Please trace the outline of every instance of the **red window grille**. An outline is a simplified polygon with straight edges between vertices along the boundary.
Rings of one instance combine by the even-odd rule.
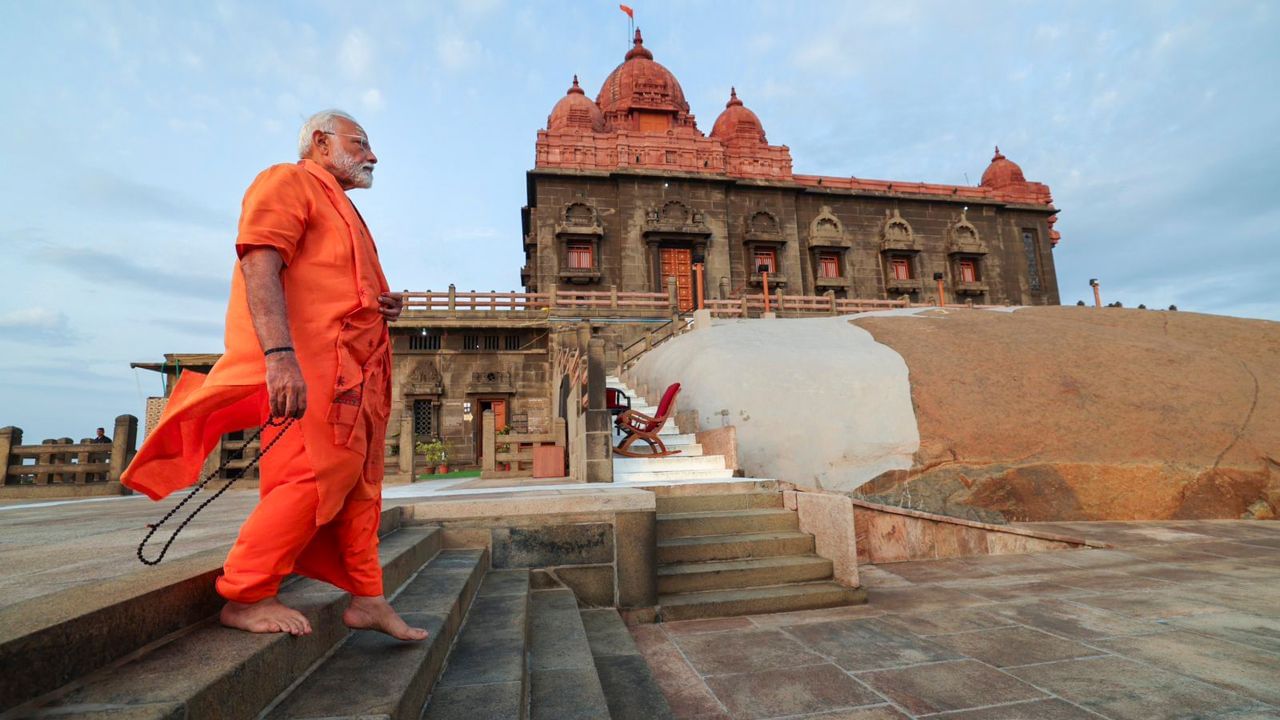
[[[968,283],[974,283],[978,282],[976,262],[970,259],[960,261],[959,265],[961,282]]]
[[[824,279],[829,278],[840,278],[842,275],[840,265],[840,257],[838,253],[822,253],[819,257],[819,277]]]
[[[766,267],[769,273],[777,273],[777,261],[776,250],[769,248],[758,248],[753,252],[754,261],[751,269],[752,273],[757,273],[761,267]]]
[[[910,259],[903,257],[895,257],[890,260],[892,273],[895,280],[908,280],[912,279],[912,273]]]
[[[589,243],[577,243],[568,245],[568,267],[571,269],[582,269],[589,270],[594,267],[593,248]]]

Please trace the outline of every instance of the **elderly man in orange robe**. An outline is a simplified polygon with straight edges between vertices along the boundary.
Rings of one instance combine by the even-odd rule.
[[[371,234],[345,191],[370,187],[376,159],[362,126],[344,112],[324,111],[306,121],[299,138],[300,163],[275,165],[257,176],[243,200],[225,335],[225,353],[208,374],[182,373],[161,420],[124,475],[124,484],[158,499],[197,480],[204,459],[222,433],[259,425],[270,418],[295,418],[294,427],[266,427],[261,446],[275,445],[261,458],[260,502],[246,521],[217,581],[217,591],[228,601],[220,615],[222,624],[252,632],[304,634],[312,632],[307,617],[277,600],[281,580],[294,572],[333,584],[353,595],[343,621],[352,628],[378,630],[403,640],[423,640],[428,633],[408,626],[385,599],[377,550],[385,434],[390,402],[390,347],[387,323],[399,317],[403,299],[389,291]]]

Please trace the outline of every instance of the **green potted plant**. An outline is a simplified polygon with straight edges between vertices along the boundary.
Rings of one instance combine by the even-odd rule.
[[[426,460],[425,469],[425,474],[431,474],[436,472],[437,466],[441,465],[445,456],[445,445],[440,439],[434,439],[424,442],[418,442],[415,446],[415,451],[419,454],[424,455]]]
[[[502,454],[509,453],[511,449],[510,443],[502,442],[495,443],[495,454],[502,453]],[[511,434],[511,426],[507,425],[495,432],[499,439]],[[510,469],[510,463],[496,463],[498,469],[505,471]]]
[[[436,472],[439,474],[445,474],[449,472],[450,468],[448,464],[448,459],[450,448],[449,443],[442,441],[436,441],[440,443],[439,458],[437,462]]]

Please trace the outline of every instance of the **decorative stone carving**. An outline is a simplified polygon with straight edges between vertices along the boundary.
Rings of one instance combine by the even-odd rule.
[[[411,369],[404,382],[402,394],[407,395],[437,395],[442,393],[442,378],[433,360],[421,360]]]
[[[748,241],[781,243],[785,241],[781,231],[781,224],[776,215],[769,211],[761,210],[753,213],[746,219],[746,224],[745,240]]]
[[[967,207],[956,222],[951,225],[948,247],[948,254],[984,254],[988,252],[978,233],[977,228],[967,220]]]
[[[810,246],[816,248],[821,247],[844,248],[848,247],[849,243],[844,234],[842,224],[832,211],[830,206],[822,205],[816,217],[811,222],[809,228],[809,238]]]
[[[891,214],[886,210],[886,218],[881,230],[881,247],[882,251],[894,250],[916,252],[920,251],[920,246],[915,238],[910,224],[900,215],[899,211],[896,207]]]
[[[650,242],[666,238],[677,238],[693,240],[704,240],[710,236],[711,230],[705,223],[705,218],[703,212],[692,209],[680,200],[669,200],[659,208],[652,208],[646,212],[646,218],[643,233]]]
[[[570,236],[588,236],[599,237],[603,236],[604,231],[599,219],[599,214],[595,208],[585,203],[575,202],[566,206],[563,215],[563,221],[556,224],[555,231],[557,237]]]

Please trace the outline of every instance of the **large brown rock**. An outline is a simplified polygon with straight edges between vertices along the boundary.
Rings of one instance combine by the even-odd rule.
[[[908,366],[921,443],[911,470],[885,473],[860,490],[939,512],[999,513],[1009,520],[1139,519],[1273,517],[1280,504],[1280,323],[1179,312],[1044,306],[1007,313],[976,310],[930,311],[917,316],[870,317],[851,320],[902,355]]]

